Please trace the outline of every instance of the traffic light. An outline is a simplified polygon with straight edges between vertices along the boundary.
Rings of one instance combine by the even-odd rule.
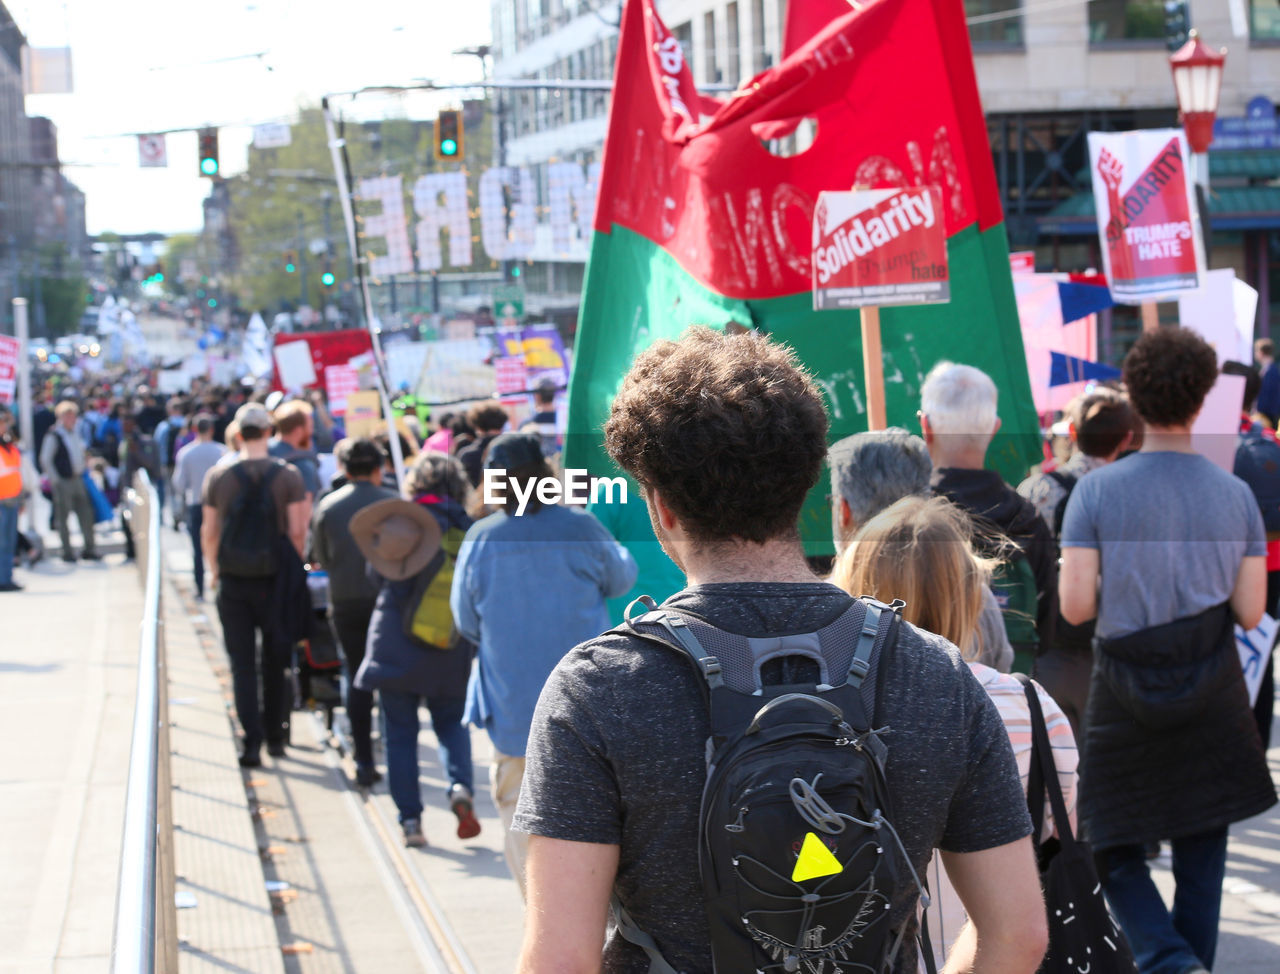
[[[502,263],[503,280],[508,283],[514,283],[521,277],[521,268],[518,262],[513,260],[504,260]]]
[[[1168,49],[1172,52],[1176,51],[1186,44],[1189,38],[1190,23],[1189,8],[1187,0],[1165,0],[1164,6],[1165,16],[1165,32]]]
[[[199,168],[201,176],[216,177],[219,173],[218,129],[214,128],[204,128],[199,131],[198,136]]]
[[[284,256],[286,273],[292,274],[297,270],[296,261],[296,255],[294,251],[286,251]]]
[[[321,281],[324,287],[332,287],[335,282],[335,275],[330,270],[326,269],[321,276]]]
[[[463,127],[462,112],[457,110],[441,110],[438,115],[434,132],[434,156],[436,160],[443,161],[460,159],[463,154]]]

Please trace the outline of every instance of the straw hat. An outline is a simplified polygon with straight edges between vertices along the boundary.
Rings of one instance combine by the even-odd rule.
[[[350,532],[360,550],[372,567],[387,580],[398,581],[413,577],[425,568],[440,548],[441,532],[438,522],[429,510],[422,505],[400,499],[391,498],[370,505],[358,511],[351,519]]]

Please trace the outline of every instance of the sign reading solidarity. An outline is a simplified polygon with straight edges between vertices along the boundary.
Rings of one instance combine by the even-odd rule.
[[[813,279],[813,305],[816,310],[947,302],[950,296],[946,241],[940,188],[934,186],[821,193],[814,212],[812,269]]]
[[[1183,131],[1170,129],[1112,133],[1090,132],[1089,141],[1095,206],[1105,269],[1115,301],[1132,304],[1158,301],[1197,287],[1204,264],[1192,183],[1186,170],[1187,148]]]

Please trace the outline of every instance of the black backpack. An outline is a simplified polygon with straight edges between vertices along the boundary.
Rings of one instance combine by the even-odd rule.
[[[55,429],[51,429],[45,436],[53,437],[56,442],[56,447],[53,458],[53,466],[55,471],[60,478],[67,479],[74,477],[74,470],[69,451],[61,434]]]
[[[699,820],[699,861],[715,972],[777,971],[878,974],[892,968],[906,930],[891,928],[890,906],[905,882],[910,882],[927,908],[928,899],[891,823],[893,812],[885,776],[887,728],[873,726],[886,668],[883,661],[895,643],[901,605],[860,599],[819,632],[757,639],[726,632],[693,615],[658,607],[644,596],[647,611],[614,630],[673,649],[693,665],[708,699],[712,737],[707,743],[707,773]],[[647,951],[651,974],[673,974],[652,937],[638,928],[615,897],[612,903],[621,936]],[[932,952],[921,924],[928,969],[933,971]]]
[[[1078,480],[1077,476],[1061,471],[1050,471],[1047,475],[1066,491],[1063,496],[1055,507],[1053,525],[1053,535],[1056,540],[1061,538],[1062,526],[1068,501]]]
[[[1265,530],[1269,532],[1280,531],[1280,444],[1266,436],[1261,425],[1254,422],[1247,431],[1242,432],[1234,459],[1233,473],[1247,483],[1254,494],[1262,513]]]
[[[274,460],[261,478],[252,478],[241,461],[233,464],[229,471],[238,479],[240,488],[222,523],[217,558],[219,571],[223,576],[257,578],[273,576],[278,571],[278,544],[280,533],[275,503],[270,488],[272,482],[286,465]]]

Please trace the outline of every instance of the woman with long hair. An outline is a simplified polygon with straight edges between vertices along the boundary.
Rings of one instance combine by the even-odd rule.
[[[1029,707],[1021,681],[978,662],[978,619],[994,562],[977,555],[972,544],[972,526],[967,514],[944,498],[908,496],[889,507],[862,526],[837,562],[831,581],[855,596],[868,595],[883,601],[904,600],[903,618],[918,627],[942,636],[956,645],[974,675],[996,705],[1007,730],[1026,793],[1032,757],[1032,733]],[[1054,700],[1037,683],[1036,687],[1046,724],[1062,793],[1074,826],[1078,754],[1069,723]],[[935,854],[930,869],[935,908],[929,912],[932,941],[941,962],[961,933],[965,913]],[[1037,844],[1052,836],[1054,827],[1046,798],[1044,831],[1036,840]]]

